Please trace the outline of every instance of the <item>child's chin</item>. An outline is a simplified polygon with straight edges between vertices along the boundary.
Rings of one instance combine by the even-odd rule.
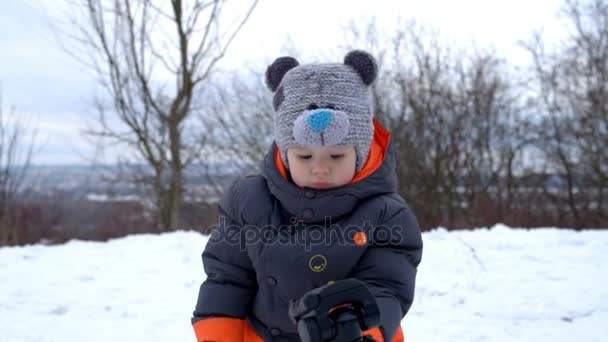
[[[313,184],[309,184],[308,187],[311,188],[319,190],[326,190],[336,188],[340,186],[335,184],[329,183],[311,183]]]

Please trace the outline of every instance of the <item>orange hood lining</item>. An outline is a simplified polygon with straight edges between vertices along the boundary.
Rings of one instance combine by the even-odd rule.
[[[361,170],[353,178],[350,183],[351,184],[362,180],[374,173],[384,162],[390,141],[391,133],[383,127],[381,123],[375,118],[373,118],[374,131],[374,135],[367,161]],[[287,173],[287,169],[283,161],[278,146],[275,150],[275,163],[281,175],[286,179],[288,179]]]

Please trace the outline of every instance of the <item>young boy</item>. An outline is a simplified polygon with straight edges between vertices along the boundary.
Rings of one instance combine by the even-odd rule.
[[[234,183],[219,204],[221,215],[220,224],[207,245],[202,257],[207,279],[201,286],[198,300],[192,321],[198,341],[246,342],[253,341],[300,341],[296,326],[290,319],[288,313],[289,302],[318,287],[347,278],[355,278],[365,283],[375,298],[381,314],[381,326],[366,332],[378,341],[403,341],[400,323],[412,304],[417,267],[421,259],[422,241],[416,218],[396,191],[395,158],[390,142],[390,135],[373,116],[370,88],[377,75],[377,63],[367,52],[352,51],[345,56],[344,63],[300,65],[293,57],[281,57],[268,67],[265,81],[273,94],[275,142],[263,162],[263,174],[243,178]]]

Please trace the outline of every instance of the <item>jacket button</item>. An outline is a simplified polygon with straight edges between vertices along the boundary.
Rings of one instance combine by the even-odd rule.
[[[274,328],[270,329],[270,334],[275,337],[279,336],[281,333],[281,331],[277,328]]]
[[[273,277],[270,276],[266,278],[266,282],[268,285],[273,287],[277,285],[277,280]]]
[[[305,197],[309,198],[310,199],[314,198],[316,194],[315,193],[313,190],[307,190],[305,193]]]
[[[306,220],[308,220],[312,219],[314,213],[312,209],[304,209],[302,213],[302,217]]]

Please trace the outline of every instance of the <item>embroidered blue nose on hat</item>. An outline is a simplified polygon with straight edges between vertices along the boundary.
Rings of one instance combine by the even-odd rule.
[[[341,144],[349,132],[350,126],[348,116],[344,113],[339,111],[327,109],[316,109],[318,110],[305,111],[295,120],[293,130],[293,135],[297,144],[303,146],[324,146]]]
[[[310,128],[317,133],[322,133],[331,123],[333,119],[333,112],[326,110],[321,110],[313,113],[308,117],[307,121]]]

